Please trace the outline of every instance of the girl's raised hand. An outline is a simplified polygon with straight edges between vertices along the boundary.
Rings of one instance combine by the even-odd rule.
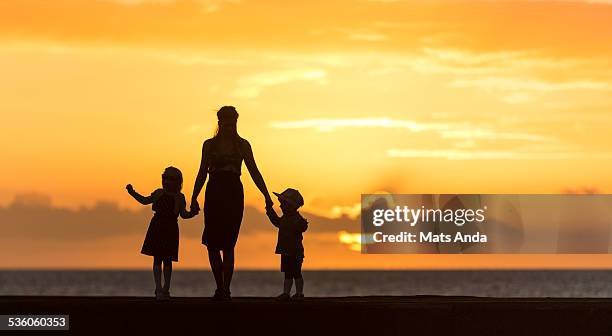
[[[134,190],[133,186],[131,184],[127,184],[126,186],[126,190],[129,192],[133,192]]]

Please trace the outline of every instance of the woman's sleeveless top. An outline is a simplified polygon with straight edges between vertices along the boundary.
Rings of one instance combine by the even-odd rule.
[[[210,146],[208,170],[209,173],[227,171],[232,172],[238,175],[242,174],[241,173],[241,167],[243,158],[239,149],[238,144],[239,139],[235,139],[232,151],[228,153],[220,152],[216,143],[217,139],[213,139]]]

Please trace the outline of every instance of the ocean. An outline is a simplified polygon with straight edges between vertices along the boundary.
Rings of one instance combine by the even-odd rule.
[[[416,295],[441,295],[495,297],[612,297],[612,271],[528,271],[304,271],[306,296],[317,297],[387,295],[409,296]],[[119,296],[152,296],[154,286],[151,272],[139,270],[131,271],[117,270],[75,271],[69,270],[27,271],[0,271],[0,295]],[[232,285],[232,295],[265,297],[278,295],[282,290],[283,275],[277,271],[239,271],[234,274]],[[175,296],[196,297],[210,297],[214,290],[214,280],[209,270],[178,270],[173,273],[171,293]]]

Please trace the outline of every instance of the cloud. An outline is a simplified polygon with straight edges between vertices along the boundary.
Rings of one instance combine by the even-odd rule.
[[[255,74],[244,77],[238,81],[238,87],[234,90],[233,94],[236,98],[249,99],[258,97],[265,88],[297,81],[310,81],[319,84],[326,84],[327,71],[320,69],[293,69],[291,70],[284,70],[265,72]]]
[[[333,218],[339,218],[345,216],[347,216],[354,219],[359,217],[358,216],[360,215],[361,211],[361,203],[356,203],[350,206],[341,206],[339,205],[333,206],[331,211]]]
[[[338,239],[340,243],[348,245],[350,250],[356,252],[361,251],[361,247],[362,235],[359,233],[352,233],[345,231],[341,231],[339,232],[338,233]]]
[[[422,49],[422,53],[431,59],[452,64],[466,66],[478,66],[503,63],[504,62],[513,61],[521,57],[521,59],[534,54],[532,51],[506,51],[484,52],[476,53],[468,50],[456,49],[445,49],[426,47]]]
[[[70,209],[53,206],[50,198],[45,195],[33,194],[17,195],[13,202],[6,206],[0,207],[0,227],[3,239],[44,240],[61,241],[68,242],[78,240],[95,240],[134,235],[145,235],[152,213],[150,206],[135,211],[121,208],[113,202],[99,202],[91,207],[82,207],[78,209]],[[343,230],[355,230],[359,228],[358,220],[353,217],[342,216],[335,218],[331,218],[302,211],[303,216],[310,222],[309,232],[324,233],[333,233]],[[275,233],[275,228],[270,224],[266,215],[255,207],[246,206],[241,231],[244,235],[260,233]],[[202,233],[202,214],[195,218],[187,220],[179,219],[179,223],[182,237],[189,238],[200,238]]]
[[[581,2],[591,4],[612,4],[612,0],[550,0],[550,2]],[[386,3],[391,3],[404,2],[407,0],[355,0],[361,2]],[[419,2],[426,3],[428,2],[431,3],[459,2],[455,0],[420,0]],[[486,0],[482,2],[508,2],[508,0]],[[540,2],[543,0],[519,0],[517,1],[532,2]],[[461,2],[468,2],[469,4],[470,0],[465,0]]]
[[[227,4],[239,4],[243,1],[239,0],[193,0],[190,2],[194,2],[201,6],[207,12],[215,12],[219,10],[222,5]],[[165,5],[169,5],[181,2],[186,2],[183,0],[107,0],[109,1],[128,6],[135,6],[147,4]]]
[[[407,120],[386,118],[353,118],[351,119],[311,119],[292,121],[274,121],[270,123],[270,127],[281,129],[313,129],[327,132],[339,129],[352,128],[372,128],[403,129],[412,132],[424,132],[431,131],[439,134],[440,137],[448,139],[463,139],[513,140],[530,141],[538,142],[541,141],[549,142],[558,140],[556,138],[537,134],[518,132],[499,131],[495,129],[476,125],[465,122],[456,123],[448,122],[419,122],[411,120]]]
[[[375,4],[370,1],[309,1],[306,6],[298,2],[289,2],[280,6],[270,6],[257,1],[219,0],[65,0],[59,1],[37,0],[21,0],[7,3],[0,12],[0,38],[36,41],[59,41],[71,44],[101,44],[158,47],[185,47],[205,51],[214,48],[223,49],[228,47],[249,50],[261,49],[314,50],[354,50],[371,51],[371,43],[353,43],[347,36],[363,41],[386,41],[376,46],[390,52],[413,52],[427,39],[445,47],[458,46],[483,51],[500,49],[525,50],[536,48],[561,50],[565,53],[588,53],[609,54],[610,49],[607,26],[611,14],[606,7],[590,5],[595,1],[572,4],[553,1],[524,2],[518,1],[440,1],[401,1],[388,5]],[[502,20],[508,11],[521,18],[520,24],[508,26],[491,24],[497,19]],[[313,27],[325,33],[312,36]],[[348,27],[350,34],[337,34]]]
[[[420,123],[409,120],[401,120],[386,118],[356,118],[354,119],[311,119],[295,121],[275,121],[270,124],[273,128],[288,129],[311,128],[321,131],[331,131],[342,128],[398,128],[405,129],[416,132],[431,130],[447,130],[451,128],[450,124],[440,123]]]
[[[423,48],[419,55],[415,56],[414,61],[411,67],[414,71],[427,74],[444,74],[453,76],[449,80],[449,87],[464,89],[475,89],[496,95],[501,101],[510,104],[517,104],[529,102],[546,93],[569,91],[612,91],[612,72],[607,69],[608,58],[583,58],[577,57],[555,58],[545,56],[541,51],[535,50],[483,52],[476,52],[461,49]],[[551,72],[557,75],[551,77]]]
[[[139,253],[152,213],[150,206],[133,210],[123,209],[111,202],[99,202],[93,206],[70,209],[52,205],[51,197],[39,194],[17,195],[12,203],[0,207],[0,253],[4,256],[0,266],[6,268],[106,268],[150,268],[150,260]],[[347,249],[338,239],[338,231],[355,232],[360,229],[359,218],[346,216],[344,211],[334,218],[314,214],[307,211],[300,212],[310,223],[304,242],[309,260],[307,268],[366,267],[359,255]],[[263,212],[251,206],[246,205],[236,254],[242,256],[237,261],[237,268],[278,268],[278,259],[274,254],[277,232]],[[208,267],[200,240],[203,228],[203,219],[201,214],[195,218],[187,220],[179,219],[180,235],[180,259],[182,268],[195,268]],[[337,257],[329,259],[330,253]]]
[[[612,84],[605,82],[600,82],[589,80],[558,82],[553,82],[522,78],[486,77],[475,79],[461,79],[455,80],[450,83],[451,87],[464,88],[478,88],[487,91],[523,91],[550,92],[559,91],[586,90],[607,91],[612,90]]]
[[[577,91],[588,92],[604,92],[612,90],[612,83],[608,82],[591,80],[554,81],[550,81],[529,77],[518,77],[490,76],[471,79],[457,79],[453,80],[449,83],[450,87],[464,89],[475,89],[492,94],[497,95],[498,99],[508,104],[520,104],[529,102],[544,94],[560,92],[573,92]]]
[[[412,68],[416,71],[429,74],[436,73],[448,73],[456,75],[509,74],[532,72],[540,70],[567,70],[568,68],[579,69],[590,65],[603,66],[608,63],[606,59],[571,57],[558,58],[548,56],[543,51],[535,49],[529,50],[512,50],[478,51],[468,49],[423,47],[416,55]]]
[[[176,1],[174,0],[108,0],[122,5],[132,6],[144,4],[166,4],[173,3]]]
[[[361,41],[376,42],[384,41],[388,39],[390,37],[386,35],[378,33],[352,33],[347,37],[351,40]]]
[[[612,152],[536,152],[505,150],[460,150],[434,149],[430,150],[424,149],[391,149],[387,151],[387,156],[394,158],[426,158],[456,160],[565,160],[588,159],[607,160],[612,159]]]

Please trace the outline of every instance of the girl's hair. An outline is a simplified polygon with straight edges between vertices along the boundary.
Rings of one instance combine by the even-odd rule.
[[[182,188],[183,180],[182,172],[176,167],[170,166],[165,169],[162,175],[162,182],[163,186],[169,188],[173,191],[177,193],[181,192]]]

